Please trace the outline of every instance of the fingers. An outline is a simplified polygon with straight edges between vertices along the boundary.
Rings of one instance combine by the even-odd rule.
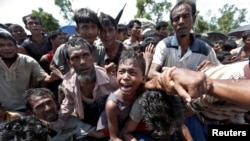
[[[178,83],[176,83],[175,82],[174,87],[180,97],[186,102],[191,102],[191,97],[187,91]]]

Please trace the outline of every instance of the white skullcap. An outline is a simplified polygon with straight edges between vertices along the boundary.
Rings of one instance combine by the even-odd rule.
[[[1,28],[0,29],[0,33],[6,33],[10,35],[11,35],[11,33],[5,29]]]

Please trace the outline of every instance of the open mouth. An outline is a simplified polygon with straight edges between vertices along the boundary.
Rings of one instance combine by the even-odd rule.
[[[130,84],[121,84],[121,90],[126,91],[130,91],[132,89],[132,85]]]

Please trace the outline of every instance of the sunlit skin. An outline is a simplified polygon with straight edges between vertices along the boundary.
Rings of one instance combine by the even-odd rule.
[[[190,34],[190,30],[192,29],[196,17],[192,15],[192,11],[191,7],[187,4],[183,4],[173,10],[171,17],[172,17],[172,21],[171,23],[174,30],[178,38],[182,37],[181,38],[185,35],[186,36]]]
[[[138,88],[142,83],[144,79],[144,75],[137,61],[132,59],[128,59],[119,62],[119,65],[117,73],[117,83],[119,84],[120,88],[120,96],[133,97],[137,96],[136,95],[136,92]]]
[[[132,35],[139,38],[141,35],[140,36],[141,32],[141,26],[139,24],[135,23],[134,24],[134,25],[132,29],[130,30],[131,34]]]
[[[31,96],[30,104],[31,103],[33,109],[33,113],[40,119],[51,122],[57,120],[58,116],[57,104],[56,103],[51,95],[47,94],[48,95],[38,96],[35,95]]]
[[[17,41],[25,39],[27,35],[25,31],[22,27],[17,27],[13,28],[13,29],[11,33],[12,35]]]
[[[25,27],[30,31],[32,35],[41,35],[42,31],[42,27],[38,19],[32,19],[29,17],[26,18],[27,22],[27,25]]]
[[[5,58],[11,58],[15,56],[17,52],[17,47],[13,42],[12,40],[6,39],[0,39],[0,57]]]
[[[106,27],[102,27],[102,29],[100,33],[100,38],[105,48],[106,47],[111,46],[115,46],[116,37],[117,35],[115,27],[111,26],[104,26]]]
[[[69,48],[69,62],[72,68],[73,67],[75,71],[78,75],[89,75],[94,69],[93,57],[92,56],[88,48],[86,47],[77,46],[79,47],[74,47]]]
[[[79,23],[76,28],[76,30],[81,37],[85,39],[86,39],[92,46],[97,37],[99,33],[99,29],[97,25],[91,22],[87,22],[89,23]]]

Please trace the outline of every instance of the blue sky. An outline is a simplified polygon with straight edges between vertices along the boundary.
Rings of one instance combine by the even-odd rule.
[[[63,20],[58,7],[54,5],[54,0],[0,0],[0,23],[16,23],[25,26],[22,22],[22,16],[26,15],[31,13],[32,9],[36,10],[40,7],[42,7],[44,11],[53,14],[54,17],[60,20],[60,24],[65,24],[64,20]],[[95,11],[101,11],[115,17],[124,4],[127,3],[126,7],[119,23],[126,23],[133,18],[136,12],[136,0],[71,0],[73,9],[84,7],[88,7]],[[249,8],[248,0],[216,0],[218,1],[212,0],[197,0],[197,10],[199,10],[201,15],[206,19],[206,14],[208,10],[212,10],[212,15],[218,16],[218,9],[222,7],[227,3],[231,5],[234,5],[239,8]],[[250,22],[250,8],[246,19]],[[177,0],[168,0],[174,5]],[[169,16],[166,16],[168,21]]]

